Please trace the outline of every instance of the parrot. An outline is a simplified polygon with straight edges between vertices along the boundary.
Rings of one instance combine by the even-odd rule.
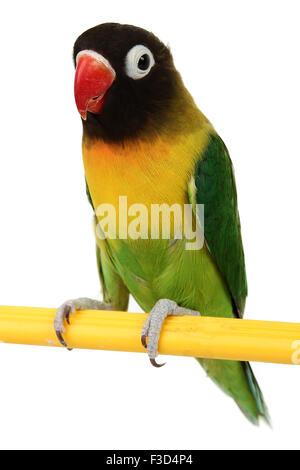
[[[63,335],[72,314],[84,309],[114,310],[127,311],[130,294],[145,313],[149,312],[141,333],[141,342],[147,351],[151,364],[156,367],[164,365],[157,362],[159,338],[163,323],[167,316],[187,315],[234,318],[242,318],[248,291],[234,171],[227,148],[211,123],[198,108],[175,66],[170,48],[162,43],[153,33],[136,26],[116,23],[103,23],[82,33],[75,42],[73,52],[75,71],[74,91],[76,105],[83,125],[82,150],[87,196],[94,211],[97,267],[103,294],[103,301],[82,297],[66,301],[57,309],[54,324],[56,335],[63,346],[68,347]],[[259,424],[261,418],[269,422],[268,410],[262,393],[249,363],[230,360],[196,358],[206,373],[238,406],[251,423]],[[180,224],[172,220],[169,237],[162,236],[163,222],[159,221],[156,236],[151,236],[149,224],[140,223],[138,236],[124,236],[126,219],[121,213],[121,198],[125,195],[128,206],[139,204],[148,210],[148,218],[152,206],[191,207],[192,214],[190,224],[203,229],[203,242],[199,249],[186,249],[187,236],[176,236]],[[103,204],[114,208],[116,216],[115,236],[103,236],[104,225],[101,217]],[[204,206],[203,217],[199,217],[197,206]]]

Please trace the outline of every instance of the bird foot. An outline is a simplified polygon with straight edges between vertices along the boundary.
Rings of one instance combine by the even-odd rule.
[[[70,350],[67,345],[62,335],[66,331],[64,323],[64,319],[69,324],[69,320],[70,314],[74,314],[78,310],[113,310],[112,305],[96,300],[91,299],[87,298],[79,298],[77,299],[69,300],[65,302],[57,309],[56,314],[54,321],[54,328],[58,339],[63,346]]]
[[[156,367],[160,367],[165,364],[158,364],[155,359],[158,354],[158,343],[162,326],[164,321],[167,316],[174,315],[178,316],[183,315],[201,316],[199,312],[178,306],[176,302],[168,299],[160,299],[154,306],[148,315],[147,319],[142,328],[141,335],[141,339],[142,345],[146,348],[151,364]]]

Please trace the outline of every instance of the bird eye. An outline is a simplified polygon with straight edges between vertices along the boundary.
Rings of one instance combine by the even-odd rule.
[[[130,49],[126,56],[125,61],[125,70],[127,75],[131,78],[135,80],[140,79],[146,76],[150,71],[153,66],[154,66],[155,62],[153,55],[149,49],[145,46],[141,45],[137,45]]]

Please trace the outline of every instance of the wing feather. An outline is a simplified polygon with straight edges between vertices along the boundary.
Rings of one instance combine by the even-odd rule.
[[[226,283],[230,292],[233,302],[235,313],[242,318],[247,294],[247,284],[244,255],[237,201],[237,195],[233,167],[227,148],[220,137],[213,134],[202,158],[196,163],[194,177],[195,199],[197,204],[204,204],[204,231],[206,244]]]

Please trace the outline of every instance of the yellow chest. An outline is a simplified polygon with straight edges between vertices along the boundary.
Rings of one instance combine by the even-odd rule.
[[[160,204],[165,203],[169,205],[176,203],[181,205],[187,202],[187,184],[194,170],[195,161],[200,155],[208,140],[208,133],[202,128],[198,133],[172,139],[157,139],[151,142],[139,141],[122,145],[108,144],[102,141],[98,141],[92,144],[86,144],[83,140],[83,158],[87,183],[95,209],[101,204],[112,204],[118,212],[119,196],[126,196],[128,205],[143,204],[149,209],[152,204]]]

